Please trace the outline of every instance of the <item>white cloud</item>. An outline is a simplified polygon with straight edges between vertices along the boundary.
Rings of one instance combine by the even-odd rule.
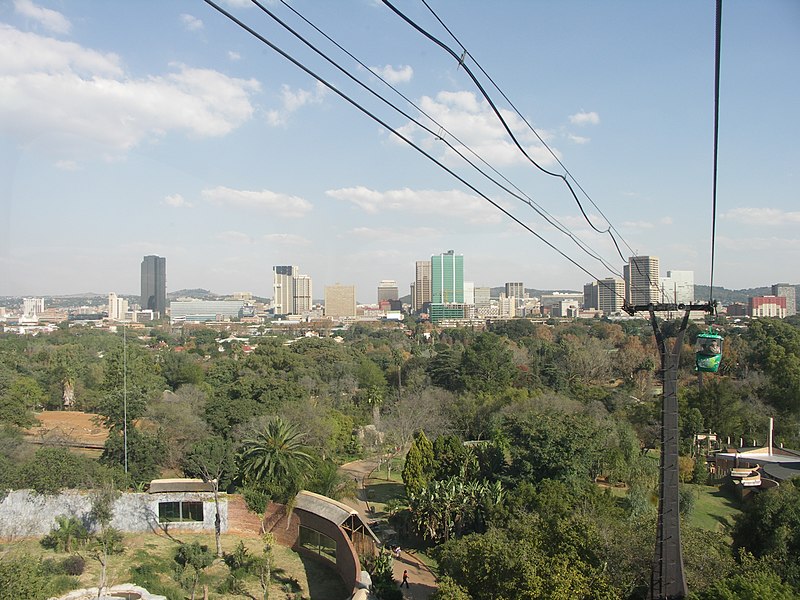
[[[423,239],[430,238],[441,237],[442,233],[440,230],[428,227],[410,228],[380,227],[381,228],[363,227],[358,227],[351,230],[347,233],[347,237],[353,237],[365,240],[378,240],[382,242],[402,243],[407,242],[417,242]]]
[[[146,140],[160,137],[175,130],[198,136],[223,136],[252,117],[254,110],[249,96],[260,89],[257,81],[232,78],[213,70],[192,68],[178,64],[170,65],[173,71],[165,75],[135,79],[126,75],[116,55],[100,53],[75,44],[21,31],[0,23],[0,133],[11,134],[25,143],[46,139],[50,151],[63,154],[80,150],[116,155],[128,150]]]
[[[241,60],[241,54],[237,52],[233,51],[228,51],[227,55],[228,55],[229,60],[233,61],[237,61]]]
[[[325,191],[328,196],[353,203],[367,213],[374,214],[384,211],[401,211],[407,214],[417,214],[429,217],[440,216],[450,219],[459,219],[473,223],[499,222],[501,213],[481,198],[456,190],[443,191],[429,190],[412,190],[408,188],[383,192],[372,190],[363,186]]]
[[[718,236],[717,239],[722,247],[740,253],[747,251],[763,251],[773,253],[777,251],[800,251],[800,238],[758,237],[738,237],[734,238],[723,236]]]
[[[442,126],[441,132],[436,124],[427,125],[439,135],[429,135],[411,121],[398,130],[405,136],[420,143],[423,148],[452,164],[459,162],[460,158],[441,141],[442,136],[463,154],[470,154],[452,138],[457,138],[484,159],[496,166],[504,166],[529,162],[512,141],[502,124],[486,102],[478,99],[474,93],[465,91],[449,92],[438,92],[435,98],[424,96],[418,103],[422,110]],[[511,111],[501,110],[501,114],[520,144],[531,158],[542,166],[550,166],[556,162],[552,155],[539,141],[523,120]],[[537,130],[545,141],[552,137],[547,131]]]
[[[165,197],[164,199],[164,203],[169,206],[177,208],[189,208],[193,206],[191,203],[184,199],[183,195],[177,194],[173,194]]]
[[[227,231],[219,233],[215,236],[217,240],[230,244],[251,244],[253,239],[247,234],[236,231]]]
[[[284,84],[281,89],[281,109],[272,110],[267,112],[267,119],[269,124],[275,126],[281,126],[286,124],[290,115],[304,106],[312,104],[317,104],[321,103],[326,93],[326,87],[319,83],[314,90],[306,90],[299,88],[293,89],[289,86]]]
[[[598,113],[594,112],[589,112],[581,111],[569,116],[568,118],[571,123],[575,125],[595,125],[599,124],[600,120]]]
[[[71,28],[71,23],[62,13],[35,5],[31,0],[14,0],[14,6],[17,13],[36,21],[45,28],[55,33],[66,34],[70,32]]]
[[[267,190],[256,191],[242,190],[237,190],[221,186],[215,188],[202,191],[202,196],[213,204],[237,208],[267,210],[280,216],[296,218],[304,216],[312,209],[311,203],[300,197],[277,193]]]
[[[404,83],[411,81],[413,74],[413,68],[408,65],[404,65],[397,67],[390,65],[386,65],[381,67],[372,67],[372,70],[378,74],[384,79],[391,84]]]
[[[785,211],[781,209],[770,208],[743,207],[730,210],[722,215],[724,218],[750,225],[758,225],[775,226],[800,223],[800,211]]]
[[[79,167],[75,161],[67,160],[58,160],[55,164],[58,169],[65,171],[77,171]]]
[[[568,139],[574,143],[581,145],[591,142],[590,138],[571,134],[568,134]]]
[[[197,31],[203,29],[204,25],[202,20],[189,14],[184,13],[180,15],[180,19],[183,24],[187,30],[192,31]]]
[[[281,245],[294,246],[307,246],[311,244],[311,241],[304,237],[296,234],[275,233],[273,234],[267,234],[261,237],[267,242]]]
[[[641,221],[623,221],[622,226],[628,229],[651,229],[655,227],[655,225],[653,222],[645,221],[639,220]]]

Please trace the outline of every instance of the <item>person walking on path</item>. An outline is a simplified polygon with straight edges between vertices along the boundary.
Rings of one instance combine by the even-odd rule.
[[[403,571],[402,580],[402,581],[400,585],[401,589],[404,583],[407,589],[409,588],[408,577],[408,572],[409,571],[405,570]]]

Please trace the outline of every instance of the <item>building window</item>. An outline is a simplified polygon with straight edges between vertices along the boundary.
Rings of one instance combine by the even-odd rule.
[[[190,521],[201,522],[204,520],[203,509],[203,503],[196,501],[179,501],[175,502],[159,502],[158,508],[159,516],[159,522],[183,522]]]
[[[327,558],[335,562],[336,558],[336,542],[331,538],[313,529],[301,525],[299,538],[300,546],[304,548]]]

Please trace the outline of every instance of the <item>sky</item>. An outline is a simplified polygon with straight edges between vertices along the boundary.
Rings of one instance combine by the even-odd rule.
[[[709,284],[711,272],[715,3],[711,0],[673,1],[426,0],[394,0],[396,8],[452,52],[429,40],[379,0],[273,0],[262,4],[322,51],[317,55],[249,0],[218,0],[219,5],[334,88],[328,87],[201,0],[1,0],[0,5],[0,296],[98,293],[139,294],[140,260],[149,253],[167,257],[167,289],[205,288],[221,295],[241,291],[272,297],[272,265],[296,265],[313,279],[314,298],[323,298],[325,284],[354,284],[359,302],[374,302],[378,280],[395,279],[403,295],[414,278],[414,262],[451,249],[464,255],[465,279],[483,287],[521,280],[529,289],[577,289],[590,280],[618,275],[630,254],[659,256],[662,270],[694,270],[696,283]],[[714,284],[732,289],[800,281],[800,76],[800,4],[794,0],[725,0],[723,10]],[[476,77],[524,153],[516,145],[469,73]],[[465,162],[459,152],[481,165],[505,190]],[[581,203],[576,202],[562,179],[565,168]],[[320,34],[320,30],[364,64],[359,64]]]

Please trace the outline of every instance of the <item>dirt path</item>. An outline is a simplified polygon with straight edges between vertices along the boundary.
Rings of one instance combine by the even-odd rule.
[[[427,567],[413,555],[401,550],[400,558],[395,558],[393,566],[394,570],[393,574],[396,581],[401,582],[404,569],[408,571],[409,588],[401,588],[405,598],[411,600],[428,600],[436,588],[436,578]],[[342,501],[346,504],[357,510],[365,522],[369,522],[374,519],[367,511],[368,506],[366,498],[365,480],[378,464],[377,459],[355,461],[341,466],[339,470],[358,480],[359,487],[357,499],[349,499]]]

